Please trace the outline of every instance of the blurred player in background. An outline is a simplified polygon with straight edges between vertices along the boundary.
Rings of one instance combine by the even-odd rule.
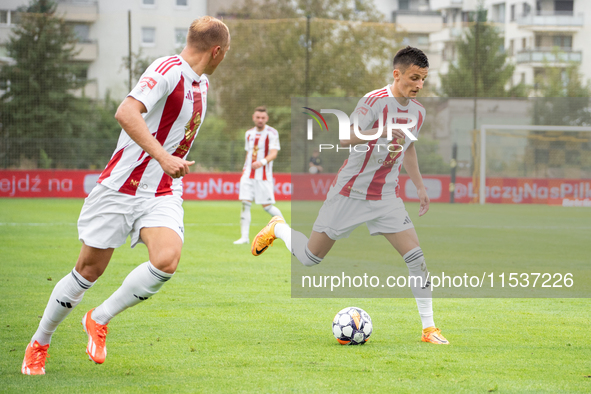
[[[315,149],[312,154],[312,155],[309,160],[309,173],[314,174],[319,173],[323,171],[322,162],[322,160],[319,156],[319,150]]]
[[[256,108],[252,118],[255,126],[245,132],[245,143],[246,157],[240,184],[239,198],[242,202],[242,208],[240,220],[241,237],[233,244],[249,244],[249,232],[251,220],[251,206],[253,201],[257,204],[261,204],[264,210],[272,216],[278,216],[283,218],[281,211],[275,206],[274,189],[272,167],[280,147],[278,130],[266,125],[269,118],[265,106]]]
[[[300,232],[292,230],[281,217],[272,218],[268,225],[259,232],[252,244],[252,253],[256,256],[262,253],[278,238],[284,240],[289,251],[305,266],[313,266],[320,263],[338,239],[347,238],[357,226],[366,223],[371,235],[383,235],[404,259],[409,270],[409,276],[422,278],[410,286],[417,303],[423,327],[422,341],[437,344],[449,344],[434,323],[429,277],[423,253],[413,224],[398,193],[398,176],[402,164],[417,189],[420,202],[419,217],[429,210],[429,199],[419,169],[414,143],[400,130],[394,130],[393,141],[386,138],[388,129],[384,126],[382,136],[368,142],[351,133],[350,139],[340,141],[342,146],[353,146],[359,144],[368,144],[368,149],[352,150],[347,161],[343,165],[331,187],[315,222],[310,239]],[[410,130],[417,137],[425,118],[425,108],[415,99],[428,73],[429,64],[426,56],[421,50],[408,46],[397,53],[393,60],[393,83],[370,93],[360,100],[354,112],[359,118],[359,128],[364,135],[375,135],[378,130],[380,114],[412,114],[418,123]],[[401,116],[395,123],[400,124],[407,123],[408,119]]]
[[[218,19],[206,16],[193,21],[189,29],[186,46],[180,54],[158,59],[148,67],[139,82],[120,105],[115,116],[123,129],[116,150],[99,179],[98,184],[86,199],[78,221],[79,239],[84,243],[74,269],[56,284],[37,330],[27,347],[21,370],[22,374],[35,375],[45,374],[45,362],[52,335],[60,324],[82,299],[84,294],[104,272],[115,249],[125,243],[127,237],[131,235],[131,248],[141,242],[147,246],[150,260],[138,266],[126,278],[120,288],[98,307],[87,312],[81,321],[88,336],[87,353],[92,361],[99,364],[105,362],[107,325],[114,316],[154,295],[173,276],[179,262],[183,243],[182,179],[194,162],[185,160],[205,115],[209,83],[205,74],[212,74],[224,58],[230,46],[230,35],[227,26]]]

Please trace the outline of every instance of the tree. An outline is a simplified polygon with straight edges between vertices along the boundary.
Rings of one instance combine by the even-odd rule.
[[[577,64],[571,64],[565,67],[550,66],[547,61],[536,81],[540,98],[535,98],[534,107],[534,124],[541,125],[591,125],[591,110],[590,106],[591,88],[591,82],[584,82]],[[555,57],[558,57],[559,53],[555,51]]]
[[[391,62],[401,40],[401,34],[397,33],[392,23],[382,23],[382,16],[378,14],[370,1],[321,0],[313,1],[264,0],[257,2],[250,0],[241,8],[229,10],[230,14],[246,15],[247,19],[227,20],[232,39],[231,48],[224,61],[211,79],[214,94],[218,95],[218,113],[226,123],[224,138],[231,141],[242,140],[244,131],[252,126],[251,117],[254,108],[260,105],[266,105],[275,123],[268,122],[273,126],[283,124],[288,126],[279,130],[283,152],[290,150],[290,109],[292,97],[314,96],[362,96],[369,91],[385,85],[392,70]],[[278,156],[275,169],[282,171],[289,170],[288,154]],[[307,166],[308,154],[304,145],[292,147],[301,152]],[[307,21],[306,16],[310,16],[309,40],[307,43]],[[309,58],[308,73],[306,63],[307,51]]]
[[[441,76],[441,94],[448,97],[526,97],[528,92],[525,85],[521,83],[515,86],[507,88],[512,78],[515,66],[507,63],[507,55],[503,50],[504,39],[500,35],[495,26],[486,23],[486,11],[480,10],[477,14],[477,20],[465,32],[464,36],[455,41],[458,54],[457,64],[450,63],[448,73]]]
[[[143,48],[139,48],[138,52],[132,52],[131,55],[132,64],[131,77],[132,78],[131,83],[132,88],[138,81],[140,77],[151,64],[155,59],[149,57],[143,54]],[[122,59],[121,70],[125,70],[127,75],[129,75],[129,56],[124,56]],[[130,81],[126,79],[126,88],[128,88]],[[179,54],[182,51],[178,51]]]
[[[10,146],[5,146],[5,166],[18,165],[22,157],[35,162],[41,161],[45,166],[54,165],[77,153],[74,147],[68,145],[65,139],[81,135],[88,127],[85,117],[88,113],[87,100],[74,97],[72,92],[84,86],[85,82],[79,78],[80,67],[74,63],[76,38],[73,32],[63,19],[55,16],[56,4],[47,0],[33,0],[28,6],[21,9],[20,22],[14,29],[6,47],[8,56],[14,60],[13,64],[3,66],[0,70],[0,79],[6,87],[0,98],[0,116],[3,136],[11,141]]]

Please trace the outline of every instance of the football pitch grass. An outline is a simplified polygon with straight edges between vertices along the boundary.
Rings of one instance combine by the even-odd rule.
[[[20,372],[25,346],[36,329],[54,284],[72,269],[80,249],[75,225],[83,200],[21,199],[1,199],[0,204],[0,392],[139,392],[194,392],[225,393],[244,392],[315,393],[352,391],[365,393],[436,392],[591,392],[590,300],[586,299],[466,298],[434,299],[435,321],[452,345],[440,346],[420,342],[420,321],[414,299],[297,299],[290,296],[290,257],[281,240],[257,259],[251,255],[249,246],[231,244],[239,235],[238,221],[240,206],[238,202],[185,202],[185,245],[178,271],[156,296],[114,318],[109,327],[107,362],[97,366],[84,354],[87,340],[80,323],[83,314],[110,296],[134,267],[148,259],[144,245],[131,250],[128,244],[117,250],[106,272],[54,334],[44,376],[23,376]],[[431,204],[431,210],[424,218],[417,219],[418,204],[406,204],[416,228],[429,266],[437,266],[438,254],[466,263],[478,258],[483,235],[497,243],[504,254],[523,255],[543,248],[545,254],[555,255],[557,268],[565,258],[589,263],[591,220],[590,209],[540,206],[474,205]],[[331,323],[336,312],[347,306],[360,306],[371,315],[375,330],[365,346],[340,346],[332,336]],[[251,237],[268,221],[269,216],[255,204]],[[277,203],[289,220],[290,204]],[[454,247],[454,237],[462,248]],[[405,264],[399,256],[396,264]]]

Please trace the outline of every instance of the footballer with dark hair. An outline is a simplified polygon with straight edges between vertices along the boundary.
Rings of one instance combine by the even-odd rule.
[[[429,275],[416,231],[399,194],[399,174],[402,164],[416,187],[420,203],[419,216],[426,214],[429,208],[429,198],[420,173],[414,143],[400,130],[393,130],[391,139],[387,139],[387,128],[383,127],[382,135],[370,141],[364,140],[351,132],[349,139],[339,141],[341,146],[349,147],[365,143],[368,147],[359,150],[351,149],[348,159],[341,168],[327,195],[325,202],[320,210],[309,239],[303,234],[290,228],[281,217],[274,217],[256,236],[252,245],[252,254],[257,256],[264,252],[276,238],[282,239],[291,253],[304,265],[313,266],[320,263],[337,240],[348,237],[359,225],[366,224],[371,235],[383,235],[403,258],[409,270],[409,277],[419,278],[410,287],[416,300],[423,327],[421,341],[436,344],[449,344],[434,323]],[[386,123],[385,114],[399,114],[400,119],[408,115],[416,119],[416,124],[408,129],[416,138],[425,120],[425,109],[415,98],[423,87],[429,68],[427,56],[418,48],[408,46],[397,52],[393,60],[393,82],[380,89],[367,93],[358,103],[353,115],[358,117],[358,126],[362,135],[377,136],[380,120]],[[388,149],[375,149],[379,146],[388,146]],[[405,121],[396,120],[400,125]],[[395,145],[396,149],[389,149]]]

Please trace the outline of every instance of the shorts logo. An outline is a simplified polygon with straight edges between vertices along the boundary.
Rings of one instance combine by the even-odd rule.
[[[157,81],[150,77],[145,77],[140,80],[139,85],[139,90],[145,95],[147,95],[154,87],[157,83]]]

